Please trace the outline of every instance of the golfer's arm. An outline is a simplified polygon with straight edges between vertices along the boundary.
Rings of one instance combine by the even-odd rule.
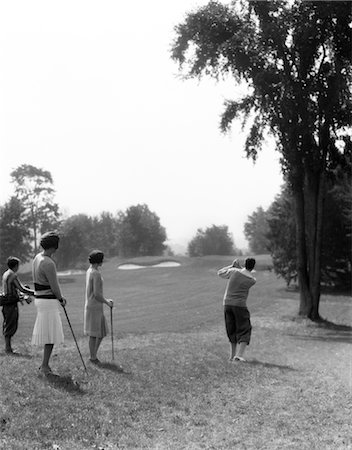
[[[228,266],[227,266],[219,270],[218,269],[217,275],[221,277],[222,278],[228,279],[233,271],[236,270],[232,265]]]

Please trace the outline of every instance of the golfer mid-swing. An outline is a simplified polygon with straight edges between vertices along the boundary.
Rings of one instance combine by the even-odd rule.
[[[243,357],[246,347],[250,343],[251,329],[250,314],[246,305],[249,289],[257,282],[251,273],[255,265],[255,259],[248,257],[245,261],[245,268],[241,267],[237,259],[233,261],[233,265],[222,268],[218,271],[218,275],[229,280],[225,292],[223,302],[226,331],[231,345],[230,361],[246,361]]]

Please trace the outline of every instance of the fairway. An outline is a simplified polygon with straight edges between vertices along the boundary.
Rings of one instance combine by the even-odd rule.
[[[214,257],[192,258],[181,257],[175,259],[182,264],[177,267],[147,267],[136,270],[123,270],[117,269],[122,260],[113,259],[104,263],[101,270],[104,281],[104,296],[115,300],[114,317],[114,333],[120,336],[127,333],[137,334],[152,332],[179,332],[201,327],[205,325],[209,326],[222,320],[222,299],[227,280],[220,279],[216,273],[219,268],[232,262],[230,257]],[[63,295],[69,301],[66,308],[77,337],[83,337],[83,317],[85,282],[85,273],[81,274],[59,277]],[[20,306],[20,325],[14,340],[30,338],[36,314],[34,304]],[[270,264],[270,257],[261,257],[256,275],[261,289],[268,281],[269,273],[266,269]],[[254,286],[250,294],[250,305],[252,310],[261,307],[259,294]],[[145,264],[150,263],[154,258],[140,258],[133,260]],[[63,321],[65,328],[65,337],[70,339],[70,333],[63,315]],[[108,316],[108,308],[104,308]]]

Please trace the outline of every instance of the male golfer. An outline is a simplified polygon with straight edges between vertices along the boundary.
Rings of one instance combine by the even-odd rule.
[[[223,302],[226,331],[231,345],[230,361],[246,361],[243,357],[246,347],[250,343],[251,329],[250,314],[246,305],[249,289],[257,282],[251,273],[254,268],[256,261],[252,258],[245,259],[245,268],[242,268],[237,259],[234,260],[231,266],[224,267],[218,271],[218,276],[229,280],[225,291]]]

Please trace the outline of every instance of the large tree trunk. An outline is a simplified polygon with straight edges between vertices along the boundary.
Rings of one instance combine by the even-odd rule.
[[[307,268],[306,238],[305,231],[304,197],[303,188],[296,188],[294,193],[296,213],[296,229],[297,251],[297,270],[300,296],[299,315],[308,317],[310,311],[312,306],[312,301],[309,289],[309,280]]]
[[[314,174],[310,173],[305,179],[304,186],[296,187],[294,194],[296,210],[296,227],[297,249],[297,268],[300,296],[299,315],[307,317],[315,321],[320,320],[319,310],[320,296],[321,253],[322,241],[323,215],[324,182],[324,178],[323,174]]]
[[[310,298],[310,307],[307,314],[310,319],[315,320],[320,320],[319,310],[320,294],[321,255],[322,237],[322,231],[323,219],[322,221],[323,208],[324,178],[322,174],[310,172],[306,173],[304,194],[305,200],[305,215],[306,241],[309,284]]]
[[[314,268],[313,281],[311,289],[313,301],[311,313],[309,317],[314,321],[321,320],[321,317],[319,313],[319,308],[321,292],[321,256],[322,250],[323,228],[323,211],[324,207],[325,185],[325,180],[324,173],[319,174],[319,179],[317,195],[316,231],[315,252],[315,264]]]

